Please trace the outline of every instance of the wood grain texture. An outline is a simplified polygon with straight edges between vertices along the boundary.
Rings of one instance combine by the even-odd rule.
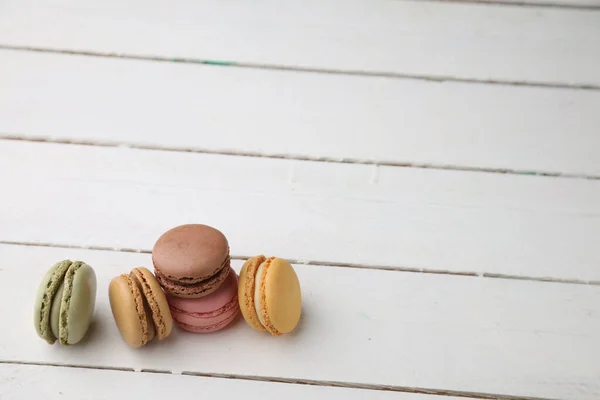
[[[11,0],[3,2],[0,16],[0,36],[2,44],[177,57],[326,69],[393,73],[411,75],[519,82],[538,82],[575,85],[600,85],[600,11],[516,7],[442,2],[363,0],[314,0],[302,2],[281,2],[274,0],[255,2],[207,0],[203,1],[180,0],[175,3],[166,0],[104,1],[57,0],[49,3],[38,0]]]
[[[198,335],[176,329],[166,341],[153,343],[142,350],[130,350],[122,340],[112,319],[106,287],[111,278],[136,266],[151,266],[151,255],[83,250],[0,245],[3,262],[0,288],[14,306],[2,308],[2,318],[11,329],[0,330],[0,359],[140,369],[156,369],[180,372],[218,373],[397,386],[550,398],[597,399],[600,394],[600,345],[596,337],[600,327],[600,287],[592,286],[355,269],[295,265],[303,291],[303,316],[295,333],[277,338],[255,331],[240,320],[228,329],[212,335]],[[85,341],[67,349],[48,345],[37,337],[31,322],[31,300],[43,273],[53,262],[67,257],[84,260],[95,268],[98,278],[98,292],[95,322]],[[242,262],[234,261],[234,268],[239,272]],[[20,279],[25,269],[30,279]]]
[[[600,175],[600,159],[596,155],[600,142],[597,128],[600,124],[600,91],[564,90],[429,82],[316,74],[297,74],[286,72],[217,67],[0,51],[0,88],[0,134],[105,143],[110,142],[163,147],[304,157],[354,160],[384,163],[411,163],[478,168],[492,168],[593,175]]]
[[[171,399],[197,397],[204,398],[243,398],[247,400],[266,400],[270,399],[303,400],[309,398],[317,398],[357,400],[367,398],[377,400],[458,400],[458,397],[435,396],[405,393],[298,385],[278,383],[210,378],[194,376],[127,372],[106,370],[59,368],[43,366],[0,364],[0,397],[15,400],[29,400],[33,398],[42,398],[46,400],[101,400],[128,397],[138,399]]]
[[[600,280],[600,248],[596,245],[600,234],[600,181],[372,166],[114,148],[6,141],[0,141],[0,170],[11,172],[0,175],[0,184],[3,190],[0,218],[0,240],[48,242],[71,245],[150,249],[160,234],[173,226],[197,221],[217,227],[229,236],[233,255],[250,256],[264,252],[290,259],[386,266],[456,272],[490,273],[565,279]]]

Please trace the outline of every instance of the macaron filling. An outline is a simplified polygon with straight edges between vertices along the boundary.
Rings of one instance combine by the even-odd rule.
[[[55,343],[57,339],[53,333],[51,327],[51,322],[50,318],[52,302],[58,291],[63,281],[64,277],[72,263],[70,261],[66,260],[59,263],[47,284],[42,299],[40,313],[40,331],[44,339],[50,344]]]
[[[143,303],[143,299],[138,287],[130,276],[126,274],[122,274],[121,276],[127,283],[130,292],[135,302],[136,311],[138,316],[139,321],[142,335],[141,336],[141,346],[145,345],[148,341],[148,321],[147,321],[145,308]]]
[[[157,329],[151,318],[146,317],[147,323],[148,334],[147,335],[147,342],[151,341],[155,338],[157,334]],[[153,313],[152,312],[149,305],[147,301],[143,300],[144,306],[144,308],[146,316],[151,315]],[[163,339],[158,339],[161,340]]]
[[[269,319],[266,307],[266,278],[270,264],[274,257],[270,257],[260,264],[256,272],[254,288],[254,306],[260,323],[270,334],[277,336],[282,335],[271,323]]]
[[[73,289],[73,280],[76,272],[83,264],[82,262],[78,261],[71,264],[66,273],[64,286],[60,310],[59,333],[60,345],[68,345],[68,317]]]
[[[260,307],[261,302],[260,300],[261,296],[262,276],[264,268],[264,261],[258,268],[256,274],[255,280],[254,297],[254,302],[255,310],[257,314],[259,321],[264,328],[265,325],[265,320],[262,314],[261,305]]]
[[[219,272],[209,278],[198,283],[189,283],[183,284],[170,280],[167,276],[163,275],[161,271],[155,267],[155,276],[160,285],[169,293],[176,296],[187,297],[201,297],[209,294],[215,291],[226,279],[230,271],[229,264],[226,268],[219,269]]]
[[[202,319],[211,318],[221,315],[237,307],[238,307],[238,299],[237,295],[224,306],[217,310],[204,312],[193,312],[182,309],[172,305],[169,306],[172,312],[186,315],[190,317]]]
[[[181,320],[176,316],[174,316],[174,319],[180,327],[188,331],[197,333],[208,332],[213,332],[219,330],[223,328],[232,322],[236,317],[239,313],[233,313],[225,319],[221,321],[216,322],[210,325],[194,325],[186,323]]]
[[[258,314],[255,307],[254,296],[256,273],[260,264],[266,260],[265,256],[261,255],[250,259],[244,265],[240,274],[240,283],[238,293],[239,306],[245,319],[255,330],[264,331],[266,330],[258,319]]]
[[[153,291],[143,273],[137,269],[133,269],[130,276],[144,294],[145,304],[150,310],[144,314],[151,315],[152,321],[146,321],[151,325],[153,324],[159,340],[163,339],[168,335],[166,325]],[[155,335],[148,335],[153,337]]]
[[[157,265],[153,258],[153,263],[156,275],[160,274],[163,278],[168,280],[174,283],[185,286],[192,286],[200,284],[223,272],[223,269],[230,269],[230,256],[228,252],[224,260],[221,264],[213,273],[194,277],[190,276],[186,277],[177,276],[170,274],[163,273]]]

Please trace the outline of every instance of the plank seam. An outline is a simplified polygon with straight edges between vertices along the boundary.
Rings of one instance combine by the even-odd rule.
[[[339,158],[320,156],[313,156],[293,154],[284,154],[218,149],[207,149],[192,147],[164,146],[127,142],[118,142],[94,140],[56,138],[45,136],[26,136],[22,134],[0,133],[0,140],[69,145],[114,148],[126,148],[140,150],[217,155],[242,157],[302,161],[330,163],[368,165],[390,167],[424,169],[466,172],[536,176],[543,177],[590,180],[600,180],[600,175],[589,174],[567,173],[552,171],[483,167],[468,166],[448,164],[439,164],[382,160],[378,161],[358,158]]]
[[[499,6],[516,7],[539,8],[544,8],[589,11],[600,11],[600,5],[572,4],[549,1],[542,1],[538,2],[524,1],[493,0],[420,0],[425,2],[440,3],[446,3],[467,4],[483,6]]]
[[[241,62],[222,60],[215,60],[187,57],[178,57],[109,52],[74,49],[50,48],[45,47],[13,45],[0,43],[0,50],[58,54],[72,56],[83,56],[118,59],[175,63],[196,64],[212,66],[281,71],[356,76],[414,80],[442,83],[449,82],[484,85],[493,85],[527,87],[532,87],[556,89],[600,90],[600,85],[592,84],[575,84],[537,81],[525,81],[494,79],[463,78],[455,76],[429,75],[382,71],[370,71],[296,66],[280,64],[266,64],[254,62]]]
[[[278,377],[235,374],[211,373],[191,371],[177,371],[153,369],[138,369],[117,367],[62,363],[7,360],[0,360],[0,364],[11,365],[45,366],[50,367],[116,371],[160,374],[171,375],[169,374],[210,378],[240,380],[287,384],[356,389],[379,391],[384,391],[453,397],[458,397],[482,400],[554,400],[547,398],[518,396],[476,392],[427,388],[407,386],[389,385],[380,385],[350,382],[330,381],[325,381],[310,379],[294,379]]]
[[[480,278],[516,280],[552,283],[600,286],[600,281],[594,280],[571,279],[537,276],[529,276],[495,273],[467,271],[455,271],[425,268],[415,268],[400,266],[393,266],[369,264],[358,264],[341,262],[310,260],[287,259],[291,264],[343,268],[366,269],[388,271],[429,274],[436,275],[447,275]],[[12,241],[6,240],[0,240],[0,245],[73,249],[96,251],[102,251],[128,253],[149,254],[153,252],[149,249],[120,248],[104,246],[88,246],[43,242]],[[248,260],[252,256],[236,255],[231,255],[230,259],[244,261]]]

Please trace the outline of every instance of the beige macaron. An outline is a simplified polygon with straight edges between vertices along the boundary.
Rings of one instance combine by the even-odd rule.
[[[109,299],[114,319],[124,341],[132,348],[138,348],[145,345],[156,337],[161,340],[169,336],[172,330],[173,321],[165,295],[153,274],[147,268],[139,267],[131,270],[130,274],[123,274],[112,279],[109,285]]]

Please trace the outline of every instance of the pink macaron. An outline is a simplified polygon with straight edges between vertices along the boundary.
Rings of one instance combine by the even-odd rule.
[[[205,333],[217,331],[227,326],[235,319],[239,312],[238,291],[238,277],[234,270],[230,269],[227,277],[223,283],[216,291],[204,297],[198,298],[185,298],[177,297],[167,294],[167,300],[169,304],[173,319],[181,328],[192,332]]]

